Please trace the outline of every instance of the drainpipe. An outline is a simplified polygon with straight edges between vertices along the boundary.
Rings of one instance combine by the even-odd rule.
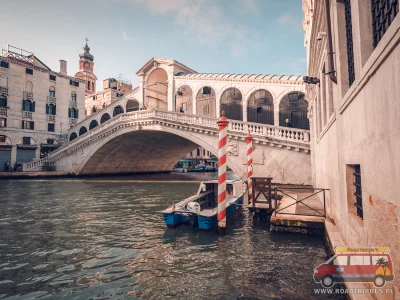
[[[330,12],[330,0],[325,0],[326,9],[325,10],[326,14],[327,30],[327,44],[328,50],[327,48],[328,64],[328,72],[325,74],[329,74],[329,78],[336,84],[337,84],[337,79],[334,68],[334,64],[333,55],[334,55],[332,43],[331,19]]]

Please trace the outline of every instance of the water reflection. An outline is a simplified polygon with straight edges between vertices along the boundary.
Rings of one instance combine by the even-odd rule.
[[[228,221],[227,236],[221,237],[214,233],[199,232],[185,226],[174,230],[166,230],[159,212],[174,201],[187,197],[197,191],[198,184],[190,182],[132,182],[130,178],[109,180],[99,179],[39,181],[0,181],[1,198],[0,203],[0,298],[11,299],[59,298],[72,299],[126,299],[139,298],[154,299],[170,297],[236,299],[240,297],[259,299],[314,299],[313,288],[319,288],[312,280],[313,268],[325,260],[326,256],[323,239],[314,237],[285,234],[270,234],[267,222],[254,221],[245,210]]]

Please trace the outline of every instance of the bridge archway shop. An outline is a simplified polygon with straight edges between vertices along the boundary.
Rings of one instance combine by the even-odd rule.
[[[16,158],[17,164],[21,164],[26,163],[33,161],[36,157],[36,150],[38,146],[33,138],[29,137],[23,137],[18,140],[17,145],[17,154]]]
[[[4,171],[4,167],[7,161],[9,161],[11,164],[11,152],[13,145],[12,147],[11,139],[8,137],[4,135],[0,135],[0,172]]]

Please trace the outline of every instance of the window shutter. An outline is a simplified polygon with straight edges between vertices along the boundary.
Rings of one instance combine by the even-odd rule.
[[[49,114],[49,106],[50,105],[46,104],[46,114]]]
[[[79,114],[79,110],[76,110],[76,118],[78,119]]]
[[[22,129],[24,129],[24,121],[22,121]]]
[[[35,101],[33,101],[32,104],[32,112],[35,112]]]
[[[7,119],[4,119],[4,126],[7,127]]]
[[[22,105],[22,109],[24,112],[25,108],[25,101],[27,100],[23,100]]]
[[[68,117],[71,118],[71,108],[68,108]]]
[[[56,115],[56,105],[54,105],[54,109],[53,112],[54,110],[54,115]]]
[[[31,129],[34,130],[34,123],[35,122],[31,121]]]

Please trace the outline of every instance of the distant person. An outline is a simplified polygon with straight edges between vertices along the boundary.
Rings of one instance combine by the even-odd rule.
[[[286,124],[286,127],[292,127],[292,125],[289,119],[287,119],[285,120]]]
[[[14,172],[16,172],[18,167],[17,161],[16,163],[15,161],[14,168]]]
[[[183,107],[181,105],[180,109],[180,113],[184,113]]]
[[[5,162],[4,165],[4,172],[7,172],[8,171],[7,162]]]
[[[12,170],[11,171],[11,166],[10,161],[7,161],[5,165],[5,172],[11,172]]]

